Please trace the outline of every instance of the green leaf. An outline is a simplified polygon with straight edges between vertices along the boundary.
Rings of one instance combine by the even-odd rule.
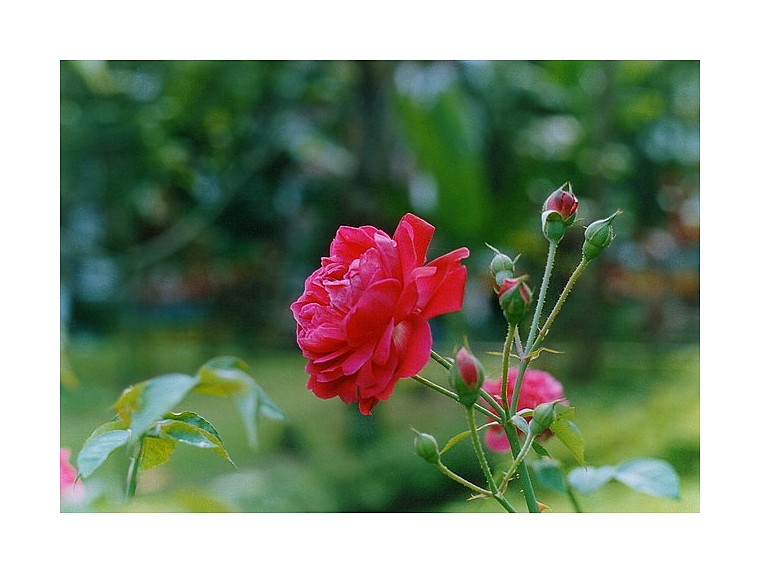
[[[143,471],[147,470],[162,464],[169,460],[176,446],[176,442],[159,437],[145,436],[143,440],[139,469]]]
[[[264,391],[261,387],[254,383],[254,389],[257,394],[260,413],[270,419],[275,420],[283,420],[286,418],[285,414]]]
[[[542,445],[537,442],[537,440],[534,440],[531,445],[532,449],[537,453],[542,456],[549,457],[551,457],[551,455]]]
[[[212,449],[221,457],[232,463],[232,461],[217,432],[210,423],[198,415],[191,412],[185,412],[181,414],[172,414],[170,418],[162,420],[157,424],[155,431],[160,438],[172,440],[196,447]]]
[[[557,403],[554,408],[555,419],[565,419],[570,420],[574,419],[575,415],[575,407]]]
[[[131,435],[130,430],[124,429],[111,429],[103,430],[103,426],[97,428],[84,444],[77,458],[77,466],[79,474],[82,478],[87,478],[106,461],[111,452],[127,443]],[[108,426],[114,423],[109,421]]]
[[[470,430],[466,430],[452,437],[445,445],[440,451],[439,454],[441,455],[455,445],[464,439],[469,438],[471,434]],[[477,433],[488,427],[493,426],[499,426],[498,422],[493,421],[485,424],[475,429]]]
[[[257,440],[257,426],[260,415],[275,420],[283,420],[286,416],[255,381],[250,368],[243,360],[232,356],[222,356],[209,360],[200,368],[196,377],[199,383],[193,390],[200,393],[227,397],[231,396],[234,400],[242,419],[250,447],[255,447]]]
[[[281,420],[285,418],[284,414],[257,384],[252,379],[252,383],[248,391],[241,394],[234,399],[243,421],[250,446],[255,447],[257,440],[257,427],[259,416],[263,415],[271,419],[277,420]]]
[[[551,430],[570,452],[581,465],[585,465],[584,454],[584,441],[579,429],[574,423],[566,419],[557,419],[550,427]]]
[[[456,435],[451,438],[440,451],[441,455],[458,443],[462,440],[470,436],[470,432],[471,431],[467,430]]]
[[[615,466],[610,466],[594,467],[590,466],[585,468],[575,468],[568,473],[567,481],[571,488],[582,494],[588,494],[607,483],[614,477],[615,471]]]
[[[542,459],[530,462],[530,465],[536,478],[537,483],[546,488],[563,493],[566,493],[566,488],[564,478],[557,462],[549,459]]]
[[[647,494],[674,499],[680,499],[679,476],[671,465],[664,460],[649,458],[640,458],[621,462],[615,469],[614,475],[615,479],[633,489]]]
[[[129,423],[135,439],[140,436],[154,423],[163,418],[166,413],[182,400],[197,383],[196,378],[183,374],[174,373],[156,377],[140,383],[126,390],[114,406],[122,419]]]
[[[248,365],[243,361],[237,358],[229,356],[222,356],[208,361],[200,368],[197,374],[198,384],[194,389],[195,392],[225,397],[248,390],[254,382]]]
[[[520,430],[525,434],[529,433],[529,425],[527,421],[521,416],[516,414],[510,418],[511,422]]]

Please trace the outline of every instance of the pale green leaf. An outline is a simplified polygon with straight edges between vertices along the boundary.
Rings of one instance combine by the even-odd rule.
[[[93,433],[93,434],[84,444],[77,458],[77,466],[79,474],[82,478],[87,478],[106,461],[111,452],[127,443],[131,434],[130,430],[122,429],[100,431],[102,426]]]
[[[614,475],[615,479],[633,489],[647,494],[674,499],[680,499],[679,477],[672,465],[663,460],[650,458],[640,458],[621,462],[615,469]]]
[[[594,467],[590,466],[583,468],[575,468],[568,473],[567,481],[571,488],[582,494],[587,494],[592,492],[610,481],[614,477],[615,467],[611,466]]]
[[[530,466],[534,473],[537,483],[542,486],[560,492],[565,493],[566,489],[564,478],[557,462],[549,459],[542,459],[530,462]]]
[[[141,383],[142,387],[136,400],[136,404],[131,413],[131,420],[130,425],[135,437],[142,435],[152,424],[163,418],[165,414],[183,399],[197,383],[196,378],[183,374],[174,373],[156,377]]]

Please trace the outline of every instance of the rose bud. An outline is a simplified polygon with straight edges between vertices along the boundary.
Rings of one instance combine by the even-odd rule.
[[[582,249],[582,254],[585,259],[590,260],[599,255],[611,242],[614,237],[614,232],[611,225],[612,221],[621,211],[618,210],[608,218],[596,221],[590,224],[586,229],[584,234],[585,240]]]
[[[542,228],[545,235],[549,241],[556,243],[560,241],[564,235],[566,229],[574,222],[578,205],[578,201],[573,192],[569,181],[551,194],[544,202],[542,216]]]
[[[430,463],[437,463],[441,457],[436,439],[431,435],[413,430],[416,435],[414,443],[416,453],[426,461]]]
[[[557,402],[541,403],[535,407],[529,424],[530,431],[533,435],[537,436],[549,429],[556,419],[555,408]]]
[[[468,350],[464,346],[456,353],[455,362],[449,371],[449,378],[450,384],[459,397],[459,402],[466,406],[472,406],[478,398],[480,389],[483,383],[484,377],[483,367],[478,359]]]
[[[490,270],[495,280],[497,285],[501,285],[505,279],[514,277],[514,261],[509,256],[497,251],[490,264]]]
[[[509,278],[504,280],[497,294],[500,306],[507,321],[513,324],[517,324],[523,318],[532,298],[532,292],[524,282],[528,279],[526,274],[516,278]]]

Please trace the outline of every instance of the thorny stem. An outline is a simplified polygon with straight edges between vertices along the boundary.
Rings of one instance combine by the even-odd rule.
[[[518,482],[524,497],[529,511],[533,513],[538,513],[540,512],[535,494],[530,477],[527,470],[527,466],[523,460],[517,465],[518,478]],[[511,451],[515,457],[514,452],[520,452],[522,448],[518,437],[516,428],[511,424],[507,424],[505,428],[506,434],[510,444]]]
[[[497,487],[484,453],[477,431],[477,427],[475,423],[473,407],[467,407],[466,410],[472,440],[476,455],[486,479],[491,494],[509,513],[514,513],[515,510],[499,491]]]
[[[441,386],[419,375],[413,375],[411,378],[436,391],[458,402],[458,397],[456,393]],[[478,404],[474,404],[473,408],[479,412],[493,419],[493,413],[489,411],[484,407]]]
[[[529,451],[535,438],[535,434],[529,433],[519,453],[515,458],[511,466],[507,471],[502,479],[502,482],[499,488],[500,492],[504,493],[505,490],[509,481]]]
[[[448,370],[450,369],[452,365],[451,361],[450,361],[431,349],[430,353],[432,358],[441,365]]]
[[[583,256],[580,262],[570,277],[554,307],[539,332],[536,339],[536,344],[539,344],[547,336],[549,329],[564,303],[575,283],[585,269],[589,262],[590,261]]]
[[[515,339],[516,325],[512,323],[509,323],[508,328],[508,333],[504,345],[502,361],[502,375],[501,398],[503,407],[505,412],[502,418],[503,425],[507,425],[509,416],[507,413],[509,410],[509,406],[507,398],[508,377],[510,352]]]
[[[518,372],[511,404],[509,409],[510,415],[514,415],[517,409],[517,405],[521,386],[525,371],[531,359],[530,354],[532,353],[544,304],[549,281],[554,263],[557,247],[557,243],[553,241],[549,241],[549,247],[547,256],[545,269],[535,310],[531,326],[525,348],[525,353]]]
[[[484,489],[470,482],[452,471],[439,460],[436,465],[443,474],[455,481],[479,494],[490,497],[493,494],[488,490]]]

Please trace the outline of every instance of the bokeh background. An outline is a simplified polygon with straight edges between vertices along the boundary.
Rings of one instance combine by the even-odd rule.
[[[288,416],[286,422],[262,420],[258,447],[249,448],[233,405],[213,398],[189,398],[186,404],[216,425],[238,468],[205,451],[179,447],[169,463],[144,473],[132,511],[324,512],[497,512],[496,504],[466,500],[469,494],[414,454],[412,427],[435,435],[441,444],[467,427],[459,407],[408,380],[368,418],[338,400],[322,401],[309,393],[289,309],[340,225],[372,224],[392,233],[400,217],[410,210],[437,226],[430,258],[462,245],[471,249],[465,311],[434,320],[434,348],[445,355],[466,337],[494,376],[505,329],[489,280],[490,244],[519,259],[520,270],[540,281],[547,245],[540,232],[540,206],[549,193],[569,180],[580,201],[578,221],[562,242],[549,295],[550,305],[579,259],[583,225],[621,209],[612,246],[582,275],[546,343],[561,354],[544,353],[534,366],[550,371],[564,384],[586,442],[586,459],[590,465],[613,464],[632,457],[660,457],[671,462],[681,475],[682,499],[662,500],[612,484],[579,500],[585,510],[608,512],[699,512],[699,232],[700,70],[698,61],[62,61],[60,66],[61,444],[76,453],[94,428],[112,416],[111,406],[125,386],[168,372],[192,373],[209,358],[230,353],[250,363],[258,382]],[[85,511],[120,511],[126,460],[118,451],[86,484]],[[448,466],[480,483],[479,469],[466,442],[446,453]],[[564,497],[542,490],[538,496],[557,512],[573,510]],[[551,440],[545,445],[569,469],[573,461]],[[433,363],[427,374],[442,383],[444,373]]]

